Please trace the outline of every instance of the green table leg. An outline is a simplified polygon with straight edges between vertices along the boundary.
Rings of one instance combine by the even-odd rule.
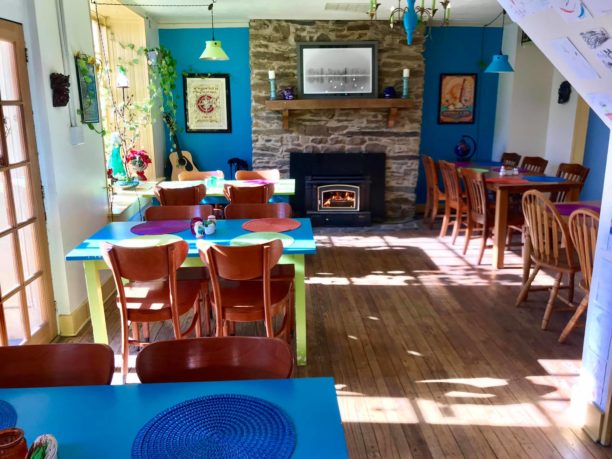
[[[295,330],[296,348],[297,362],[299,366],[305,366],[307,363],[307,342],[306,319],[306,306],[305,283],[305,256],[302,254],[286,255],[282,258],[295,266],[294,290],[295,288]]]
[[[100,272],[98,268],[99,261],[95,260],[84,261],[84,267],[88,302],[93,333],[94,342],[99,343],[108,344],[108,338],[102,293],[100,277]]]

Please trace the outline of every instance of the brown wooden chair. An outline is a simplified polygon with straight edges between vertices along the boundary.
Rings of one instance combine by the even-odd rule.
[[[578,209],[571,214],[569,218],[569,230],[572,242],[577,252],[582,276],[580,287],[585,291],[585,295],[560,335],[559,342],[563,343],[577,326],[578,322],[587,309],[595,255],[598,230],[600,218],[598,212],[588,209]]]
[[[289,203],[280,202],[282,203],[244,204],[238,204],[232,203],[225,207],[225,215],[226,219],[247,219],[270,218],[291,218],[292,214],[292,209]]]
[[[513,167],[511,168],[519,167],[519,164],[521,160],[521,156],[517,153],[514,153],[506,152],[502,154],[501,159],[501,163],[506,167]]]
[[[544,175],[545,171],[548,164],[548,160],[540,157],[534,156],[528,156],[523,158],[522,162],[520,167],[526,170],[535,175]]]
[[[244,380],[279,379],[291,377],[293,370],[293,357],[288,344],[280,339],[260,337],[216,337],[155,342],[138,353],[136,361],[136,371],[142,383]]]
[[[227,199],[233,204],[248,204],[267,203],[274,194],[274,184],[250,185],[240,185],[224,184],[224,193]]]
[[[126,247],[105,242],[101,246],[103,258],[112,271],[117,291],[117,302],[121,315],[122,347],[122,373],[125,380],[128,370],[129,345],[143,347],[149,343],[140,339],[139,324],[148,324],[152,322],[171,321],[175,339],[182,339],[194,331],[197,337],[201,336],[200,300],[202,295],[202,283],[198,280],[177,280],[177,271],[186,258],[188,251],[188,243],[182,240],[167,244],[142,247]],[[193,312],[192,322],[185,332],[181,330],[180,317],[191,311]],[[144,339],[148,339],[148,327],[144,327]],[[128,336],[132,325],[132,339]]]
[[[568,299],[558,298],[571,306],[574,295],[574,279],[579,267],[574,258],[574,249],[567,225],[562,219],[553,203],[542,193],[536,190],[530,190],[524,193],[522,200],[522,206],[528,233],[529,254],[535,266],[529,277],[523,286],[516,302],[516,306],[520,305],[526,298],[532,283],[540,270],[544,268],[556,273],[555,281],[551,291],[542,322],[542,329],[546,329],[555,306],[563,276],[567,274],[569,278],[568,286],[569,290]]]
[[[114,370],[114,355],[112,350],[109,346],[102,344],[80,343],[71,343],[67,344],[49,344],[0,347],[0,388],[18,388],[41,387],[98,385],[107,385],[111,383]]]
[[[210,205],[173,205],[171,206],[150,206],[145,210],[144,217],[146,221],[171,220],[190,220],[193,218],[198,217],[204,219],[213,213],[213,207]]]
[[[455,164],[440,159],[439,164],[446,194],[445,207],[445,211],[442,226],[440,233],[440,237],[446,236],[451,217],[452,211],[455,210],[455,218],[453,223],[452,242],[454,244],[460,231],[463,220],[463,216],[467,213],[467,204],[462,191],[458,172]]]
[[[155,185],[154,192],[155,196],[159,201],[162,206],[169,205],[199,205],[204,197],[206,196],[206,187],[202,184],[190,187],[162,187],[159,185]]]
[[[437,216],[440,201],[444,201],[446,198],[444,193],[440,188],[437,167],[433,157],[426,155],[422,155],[422,160],[424,168],[426,181],[426,203],[424,216],[424,220],[429,219],[429,225],[430,229],[433,228],[434,223]]]
[[[565,178],[566,180],[580,183],[580,191],[581,191],[588,176],[590,169],[582,165],[574,163],[561,163],[557,170],[556,176],[559,177]],[[566,201],[567,191],[560,191],[551,193],[550,201],[557,202],[562,202]]]
[[[280,180],[280,171],[277,169],[271,169],[267,170],[254,170],[250,171],[244,170],[240,170],[236,171],[235,176],[235,180],[264,180],[275,181],[275,182]]]
[[[224,179],[224,173],[220,170],[213,171],[184,171],[178,174],[178,181],[193,181],[204,180],[210,177],[216,177],[220,179]]]
[[[209,245],[200,255],[210,269],[212,292],[212,306],[215,313],[217,336],[227,336],[230,329],[238,322],[264,321],[267,337],[282,337],[289,342],[293,320],[293,280],[272,280],[272,268],[277,265],[284,247],[279,239],[267,243],[247,246],[229,246]],[[283,320],[280,328],[277,332],[273,326],[273,318],[282,314]],[[222,280],[235,282],[227,283]]]

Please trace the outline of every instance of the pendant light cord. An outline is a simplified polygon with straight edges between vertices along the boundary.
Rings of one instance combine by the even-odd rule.
[[[214,6],[215,0],[213,0],[212,3],[209,4],[208,9],[210,10],[211,14],[211,19],[212,37],[212,41],[215,41],[214,28],[214,12],[213,8]]]

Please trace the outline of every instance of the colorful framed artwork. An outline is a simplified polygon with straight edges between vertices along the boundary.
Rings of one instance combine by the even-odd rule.
[[[185,74],[183,78],[185,110],[185,119],[186,133],[232,133],[229,74]]]
[[[95,57],[79,53],[75,56],[76,76],[77,80],[80,105],[81,122],[85,124],[100,123],[98,98],[95,67]]]
[[[441,74],[440,79],[440,92],[438,120],[438,124],[474,124],[475,118],[477,74]]]

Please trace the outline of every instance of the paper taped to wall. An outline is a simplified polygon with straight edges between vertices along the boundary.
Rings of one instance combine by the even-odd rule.
[[[595,70],[570,40],[568,37],[562,37],[550,41],[550,45],[557,53],[566,68],[574,72],[577,78],[584,80],[593,80],[601,78]]]

